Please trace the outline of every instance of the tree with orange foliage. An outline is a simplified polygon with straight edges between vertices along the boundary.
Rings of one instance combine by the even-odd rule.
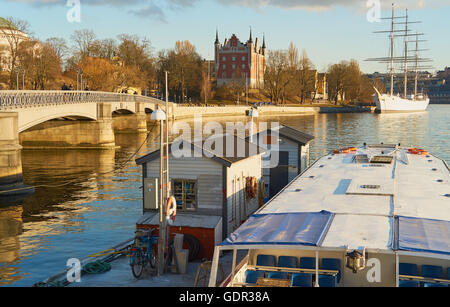
[[[82,61],[78,64],[83,71],[83,78],[89,86],[90,90],[99,91],[113,91],[119,83],[119,70],[117,66],[115,66],[105,59],[102,58],[84,57]]]

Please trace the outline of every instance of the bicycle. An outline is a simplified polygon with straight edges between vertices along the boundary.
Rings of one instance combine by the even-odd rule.
[[[147,264],[150,264],[151,268],[155,268],[157,261],[157,248],[159,236],[153,235],[152,236],[153,230],[149,230],[147,231],[136,231],[136,236],[134,244],[130,247],[130,264],[133,275],[136,278],[140,278],[141,275]]]

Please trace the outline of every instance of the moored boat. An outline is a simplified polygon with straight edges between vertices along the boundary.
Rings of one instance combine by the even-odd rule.
[[[318,159],[252,216],[215,249],[209,285],[241,287],[252,286],[294,286],[345,287],[350,286],[387,287],[398,286],[429,287],[449,285],[450,273],[450,170],[446,162],[422,149],[401,147],[397,145],[377,144],[357,148],[353,147],[337,150]],[[228,250],[233,251],[232,273],[217,285],[217,270],[221,252]],[[237,264],[238,250],[248,251],[243,259]]]

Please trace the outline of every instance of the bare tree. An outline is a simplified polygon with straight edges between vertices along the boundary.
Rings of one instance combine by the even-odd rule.
[[[291,78],[290,78],[288,69],[289,65],[289,60],[287,51],[277,50],[274,51],[269,51],[268,56],[265,73],[264,80],[265,78],[265,88],[272,101],[276,103],[280,102],[284,102],[286,98],[286,90]]]
[[[7,26],[0,28],[0,34],[6,39],[8,46],[7,55],[3,57],[5,57],[7,70],[9,70],[10,74],[10,80],[9,85],[12,89],[14,82],[14,76],[19,65],[18,59],[19,55],[20,44],[23,42],[28,40],[28,36],[30,33],[30,27],[27,21],[22,20],[9,17],[5,19],[7,20],[6,25]]]
[[[78,56],[81,59],[87,56],[91,56],[93,54],[91,54],[96,43],[96,37],[95,33],[91,30],[85,29],[81,29],[83,30],[77,30],[71,35],[71,39],[75,42],[74,51]]]
[[[298,91],[300,99],[300,103],[304,103],[305,99],[315,90],[315,84],[316,72],[312,63],[308,57],[306,51],[303,49],[301,57],[299,62],[298,77]]]

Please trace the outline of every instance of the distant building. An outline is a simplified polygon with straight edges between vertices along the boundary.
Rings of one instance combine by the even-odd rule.
[[[265,38],[263,38],[263,43],[261,47],[257,37],[253,43],[251,30],[250,32],[250,36],[246,43],[241,43],[234,33],[230,39],[225,39],[224,43],[220,44],[217,31],[216,34],[216,39],[214,44],[215,48],[215,70],[217,78],[217,86],[220,87],[227,83],[238,82],[247,83],[250,88],[263,88],[264,84],[264,73],[266,61],[266,49]]]
[[[328,90],[327,77],[326,73],[319,73],[316,71],[314,72],[315,78],[315,84],[314,88],[315,88],[314,92],[312,94],[312,99],[324,100],[328,100]]]

